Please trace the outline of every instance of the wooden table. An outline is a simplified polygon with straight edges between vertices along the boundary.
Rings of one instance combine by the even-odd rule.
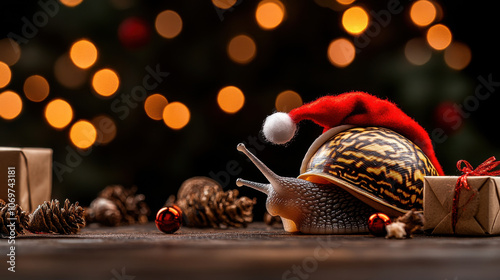
[[[104,279],[108,280],[175,279],[410,279],[462,280],[467,279],[500,279],[500,237],[473,238],[417,236],[413,239],[389,240],[369,235],[299,235],[289,234],[277,227],[269,227],[261,223],[254,223],[244,229],[197,229],[183,228],[174,234],[165,234],[156,229],[154,222],[144,225],[110,228],[91,226],[84,229],[80,234],[70,236],[29,234],[15,238],[15,273],[8,271],[7,255],[11,246],[6,239],[0,240],[1,263],[0,279]]]

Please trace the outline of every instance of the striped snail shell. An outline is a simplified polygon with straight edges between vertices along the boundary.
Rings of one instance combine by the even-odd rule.
[[[236,180],[238,186],[248,186],[268,194],[266,205],[269,214],[281,216],[286,231],[319,234],[337,234],[366,232],[368,216],[378,210],[390,215],[399,216],[412,209],[422,210],[422,196],[424,176],[438,175],[437,171],[422,150],[410,140],[398,133],[386,128],[378,127],[356,127],[348,125],[342,125],[329,130],[316,139],[305,155],[298,178],[280,177],[271,171],[242,145],[238,145],[238,149],[247,155],[271,183],[262,184],[240,179]]]
[[[342,126],[330,130],[315,141],[310,148],[303,161],[299,178],[314,182],[329,182],[344,189],[377,210],[394,215],[400,215],[411,209],[422,209],[422,197],[424,176],[437,176],[438,172],[424,153],[418,146],[400,134],[389,129],[378,127],[360,127]]]

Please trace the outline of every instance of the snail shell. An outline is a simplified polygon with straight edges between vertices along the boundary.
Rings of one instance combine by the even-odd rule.
[[[343,189],[375,209],[397,217],[411,209],[422,210],[422,197],[424,176],[437,176],[438,172],[424,153],[417,145],[400,134],[390,129],[378,127],[355,127],[348,125],[344,125],[331,129],[320,136],[310,147],[303,161],[299,178],[316,183],[330,183]]]

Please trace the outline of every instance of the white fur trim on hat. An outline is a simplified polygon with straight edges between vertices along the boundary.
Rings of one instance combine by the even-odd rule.
[[[277,112],[267,117],[263,125],[263,133],[266,139],[271,142],[275,144],[284,144],[290,141],[294,137],[296,130],[296,125],[288,114],[283,112]]]

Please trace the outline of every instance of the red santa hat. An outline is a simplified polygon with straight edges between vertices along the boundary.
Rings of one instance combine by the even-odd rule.
[[[288,113],[278,112],[267,117],[263,126],[263,133],[266,139],[271,142],[277,144],[284,144],[290,141],[295,135],[298,123],[303,120],[310,120],[323,127],[325,132],[331,128],[341,125],[348,124],[360,126],[378,126],[391,129],[403,135],[412,141],[421,148],[433,164],[440,175],[445,175],[435,155],[431,140],[428,134],[417,122],[407,115],[393,103],[379,98],[364,92],[350,92],[334,96],[324,96],[310,103],[301,106],[292,110]]]

